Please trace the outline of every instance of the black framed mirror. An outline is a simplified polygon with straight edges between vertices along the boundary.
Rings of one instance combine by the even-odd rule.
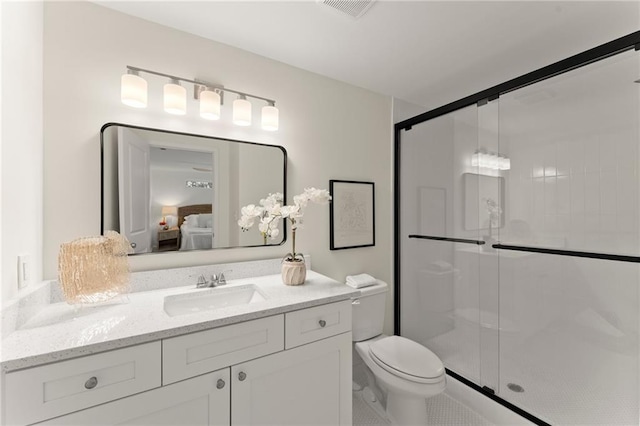
[[[131,241],[134,254],[277,245],[283,244],[286,239],[286,226],[280,225],[281,232],[275,240],[264,241],[257,228],[243,232],[237,222],[241,215],[241,207],[250,204],[257,204],[270,193],[282,193],[286,201],[286,176],[287,154],[285,149],[279,146],[114,123],[106,123],[101,130],[101,231],[115,230]]]

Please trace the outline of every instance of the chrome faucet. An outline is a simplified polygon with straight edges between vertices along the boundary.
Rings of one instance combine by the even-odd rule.
[[[209,287],[211,286],[209,280],[208,282],[204,275],[200,275],[198,278],[196,286],[196,288],[200,288]]]
[[[210,280],[207,280],[203,274],[199,276],[197,281],[196,288],[213,287],[219,286],[227,284],[226,279],[223,271],[218,274],[214,273],[215,274],[210,275]]]

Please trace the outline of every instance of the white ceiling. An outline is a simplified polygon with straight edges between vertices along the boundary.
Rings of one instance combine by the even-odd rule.
[[[280,2],[264,1],[154,1],[98,2],[107,7],[252,52],[310,71],[423,106],[428,109],[437,107],[640,29],[640,3],[636,1],[567,1],[563,2],[547,1],[528,2],[520,1],[377,1],[361,19],[355,20],[313,0]]]

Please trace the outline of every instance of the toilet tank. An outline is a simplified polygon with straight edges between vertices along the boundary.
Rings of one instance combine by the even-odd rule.
[[[360,289],[361,295],[353,299],[352,312],[352,340],[356,342],[370,339],[382,334],[386,307],[385,305],[388,286],[384,281],[377,280],[377,285],[366,287]]]

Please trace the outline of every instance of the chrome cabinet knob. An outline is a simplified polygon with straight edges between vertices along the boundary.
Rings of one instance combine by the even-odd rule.
[[[133,242],[130,244],[132,248],[136,248],[137,246],[138,245],[134,242]]]
[[[226,383],[225,382],[223,379],[218,379],[216,385],[217,389],[222,389],[224,388]]]
[[[98,383],[98,379],[94,376],[90,378],[85,382],[84,387],[87,389],[92,389],[96,387]]]
[[[241,371],[238,375],[238,379],[241,381],[244,381],[245,380],[247,376],[246,373],[242,372]]]
[[[320,327],[324,328],[326,325],[326,321],[324,320],[319,320],[319,323]]]

